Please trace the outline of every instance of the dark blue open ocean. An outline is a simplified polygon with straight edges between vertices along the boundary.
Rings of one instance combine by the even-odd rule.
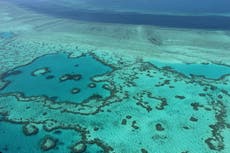
[[[60,3],[56,4],[54,2],[44,1],[34,0],[36,1],[22,0],[10,0],[15,1],[26,8],[34,10],[38,12],[48,14],[56,17],[60,17],[74,19],[78,20],[87,21],[110,23],[126,24],[147,25],[153,25],[165,27],[184,28],[228,30],[230,29],[230,16],[225,16],[224,14],[230,15],[230,1],[226,0],[206,0],[194,2],[193,0],[172,0],[174,1],[166,0],[159,0],[155,1],[147,0],[139,1],[141,0],[128,0],[124,1],[120,0],[114,0],[110,1],[104,0],[80,0],[86,3],[89,3],[93,6],[89,8],[80,8],[73,5],[70,7],[62,7],[66,2],[68,5],[68,1],[57,1]],[[99,9],[93,11],[94,7]],[[179,15],[175,15],[176,12]]]
[[[230,0],[0,0],[0,153],[230,153]]]

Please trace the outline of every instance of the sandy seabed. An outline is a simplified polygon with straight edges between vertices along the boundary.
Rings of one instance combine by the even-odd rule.
[[[17,152],[23,153],[38,152],[58,153],[69,152],[77,153],[81,152],[148,153],[226,153],[230,152],[230,129],[230,119],[229,115],[230,109],[230,74],[225,74],[216,79],[208,78],[204,76],[189,76],[168,67],[156,67],[152,61],[187,64],[215,64],[230,67],[230,31],[216,31],[164,28],[139,25],[127,25],[84,22],[48,16],[24,9],[10,3],[0,1],[0,8],[0,123],[0,137],[0,151],[8,153]],[[57,57],[48,62],[44,60],[47,56],[58,56],[62,54],[68,56],[69,60],[79,62],[77,66],[82,77],[88,76],[89,72],[93,74],[79,91],[72,90],[72,94],[86,95],[81,91],[86,90],[90,93],[98,88],[98,94],[87,95],[84,101],[76,96],[70,96],[64,101],[57,100],[57,96],[67,96],[71,90],[66,91],[66,85],[57,80],[62,76],[69,76],[65,81],[74,81],[78,69],[71,74],[71,69],[75,70],[71,62],[67,68],[58,70],[60,61]],[[56,95],[43,94],[44,88],[40,87],[31,93],[31,89],[44,83],[50,91],[55,90],[52,81],[56,79],[61,88]],[[78,61],[86,56],[91,56],[95,62],[110,68],[106,73],[100,68],[96,69],[85,61],[82,63]],[[39,70],[49,70],[36,76],[30,75]],[[20,76],[25,79],[18,82]],[[87,70],[79,69],[83,67]],[[38,85],[37,80],[41,81]]]

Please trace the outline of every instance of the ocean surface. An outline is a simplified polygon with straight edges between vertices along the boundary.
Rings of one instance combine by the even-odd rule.
[[[222,0],[221,2],[214,0],[205,0],[195,5],[191,5],[195,2],[190,0],[184,1],[180,0],[168,1],[169,0],[152,2],[153,1],[146,0],[142,2],[138,0],[134,1],[106,1],[102,0],[94,1],[84,1],[76,2],[70,1],[69,3],[74,3],[70,6],[65,6],[69,2],[61,1],[53,2],[47,1],[43,1],[35,0],[37,1],[21,0],[12,0],[24,7],[34,10],[38,12],[48,14],[57,17],[61,17],[85,21],[111,23],[129,24],[144,25],[153,25],[165,27],[184,28],[210,29],[229,30],[230,28],[230,18],[223,15],[225,14],[229,15],[230,9],[226,6],[230,5],[230,2],[226,0]],[[79,8],[78,4],[85,6],[81,3],[91,6]]]
[[[230,27],[230,0],[224,0],[115,0],[8,0],[0,0],[0,153],[230,153]]]

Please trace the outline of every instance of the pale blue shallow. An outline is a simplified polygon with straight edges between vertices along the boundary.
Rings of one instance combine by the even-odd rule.
[[[151,62],[156,66],[160,68],[166,67],[170,67],[171,69],[183,74],[189,77],[191,77],[191,75],[202,76],[203,76],[210,79],[218,79],[224,76],[229,75],[230,75],[230,67],[225,65],[211,64],[195,64],[177,63],[170,63],[155,61]]]

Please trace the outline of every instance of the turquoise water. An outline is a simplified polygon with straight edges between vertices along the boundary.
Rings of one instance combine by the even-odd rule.
[[[230,45],[230,2],[226,0],[205,0],[197,2],[193,0],[122,0],[52,0],[0,0],[0,153],[230,153],[230,147],[230,56],[229,51]],[[169,58],[173,61],[165,61]],[[190,56],[190,51],[194,51]],[[187,60],[189,64],[183,62]],[[178,49],[177,53],[174,48]]]
[[[112,70],[110,67],[106,66],[99,62],[90,55],[77,58],[68,58],[68,55],[62,54],[52,55],[47,55],[40,57],[36,59],[30,64],[25,65],[15,69],[7,73],[3,80],[9,83],[0,91],[4,94],[9,93],[21,92],[25,97],[32,96],[46,96],[57,101],[80,102],[93,96],[96,95],[102,98],[108,97],[110,95],[110,91],[103,89],[103,85],[107,82],[97,82],[93,81],[93,77],[97,75],[101,75],[109,72]],[[42,72],[38,73],[40,69]],[[91,84],[94,87],[90,87]],[[86,65],[91,65],[90,67]],[[36,75],[36,70],[38,72]]]
[[[9,39],[14,37],[16,35],[14,33],[10,32],[1,32],[0,34],[0,38],[3,39]]]
[[[53,150],[48,151],[44,151],[48,153],[63,152],[69,152],[69,149],[73,143],[81,140],[81,135],[77,132],[73,130],[55,130],[51,132],[46,132],[41,130],[42,128],[43,127],[39,127],[40,132],[38,134],[31,136],[26,136],[26,138],[22,132],[23,127],[19,124],[2,123],[1,121],[0,126],[1,130],[0,134],[1,138],[0,143],[0,148],[2,152],[7,153],[32,153],[30,152],[37,153],[42,153],[40,146],[38,142],[37,143],[38,139],[41,143],[44,138],[49,137],[53,137],[57,143]],[[103,151],[94,144],[88,144],[84,152],[87,153],[102,153]],[[12,143],[12,134],[14,136],[14,140]],[[64,140],[68,139],[68,141]]]
[[[160,68],[167,67],[165,68],[169,67],[173,70],[174,70],[187,76],[190,77],[193,75],[199,76],[203,76],[210,79],[218,79],[222,77],[222,76],[229,75],[230,73],[230,68],[229,66],[214,64],[192,64],[174,63],[168,63],[153,61],[155,62],[152,62],[154,65]]]
[[[29,136],[25,136],[22,131],[24,125],[16,124],[5,123],[1,122],[0,125],[1,130],[0,134],[1,138],[0,143],[0,148],[2,152],[11,153],[27,153],[31,152],[36,153],[40,153],[42,152],[40,146],[38,142],[39,139],[40,143],[45,137],[50,136],[54,138],[57,142],[58,146],[55,147],[54,150],[48,151],[48,153],[61,152],[68,152],[68,147],[71,146],[71,142],[80,141],[82,136],[78,133],[72,130],[66,130],[64,131],[56,130],[52,132],[48,132],[42,131],[42,127],[39,127],[39,133],[35,135]],[[69,140],[68,142],[62,141],[66,139],[70,139]],[[14,138],[13,142],[12,140],[12,135]]]

